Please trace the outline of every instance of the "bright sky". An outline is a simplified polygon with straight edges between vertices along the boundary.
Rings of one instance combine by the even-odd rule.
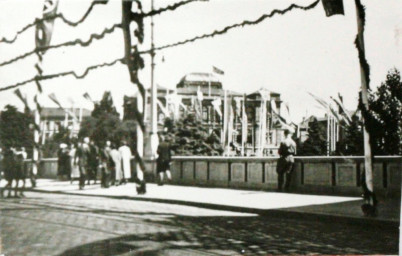
[[[294,10],[282,16],[276,16],[257,25],[231,30],[227,34],[164,50],[157,53],[155,77],[157,84],[173,89],[184,75],[191,72],[212,72],[212,65],[224,70],[224,88],[241,92],[251,92],[263,87],[281,94],[283,100],[289,102],[292,121],[299,122],[306,113],[320,115],[325,114],[306,92],[311,92],[325,99],[340,93],[344,96],[345,106],[350,109],[356,109],[358,91],[360,86],[360,75],[357,54],[354,44],[357,27],[354,0],[344,0],[345,16],[338,15],[327,18],[321,3],[311,11]],[[155,18],[155,46],[160,46],[200,35],[248,19],[253,20],[275,8],[283,9],[295,2],[300,5],[308,5],[315,0],[210,0],[206,2],[192,3],[173,12],[167,12]],[[365,38],[366,53],[371,69],[371,88],[377,87],[385,78],[387,71],[393,67],[402,68],[402,0],[362,0],[367,9],[367,18]],[[118,64],[112,67],[102,68],[92,72],[84,80],[78,80],[71,76],[43,81],[44,93],[40,100],[43,105],[57,107],[46,96],[53,91],[66,108],[73,104],[91,109],[92,105],[81,96],[87,91],[97,101],[106,89],[111,91],[118,111],[122,112],[123,95],[134,95],[136,88],[130,82],[126,66]],[[85,48],[78,46],[49,50],[44,56],[43,70],[45,74],[74,70],[81,74],[86,66],[107,62],[123,57],[123,32],[118,28],[115,32]],[[91,32],[99,33],[105,28],[121,22],[121,0],[110,0],[109,4],[96,6],[87,20],[77,27],[69,27],[60,20],[56,20],[51,44],[57,44],[78,38],[88,39]],[[15,32],[41,15],[43,0],[1,0],[0,5],[0,37],[12,38]],[[8,66],[0,67],[0,87],[31,78],[35,75],[34,65],[38,59],[34,55]],[[0,44],[0,63],[34,48],[34,27],[20,36],[14,45]],[[84,14],[91,2],[86,0],[60,0],[59,9],[68,19],[76,21]],[[0,108],[12,104],[22,107],[21,103],[12,91],[0,92]],[[146,56],[146,68],[141,71],[140,79],[146,87],[150,86],[149,56]],[[31,102],[36,90],[36,85],[32,83],[21,88]],[[149,49],[150,43],[149,17],[146,21],[145,41],[141,49]],[[155,9],[180,1],[155,0]],[[144,1],[144,10],[150,10],[150,1]]]

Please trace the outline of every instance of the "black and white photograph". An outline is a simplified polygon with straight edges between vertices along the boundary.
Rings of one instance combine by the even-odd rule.
[[[0,256],[80,256],[137,255],[141,256],[342,255],[400,255],[402,251],[400,226],[402,178],[402,1],[398,0],[0,0]]]

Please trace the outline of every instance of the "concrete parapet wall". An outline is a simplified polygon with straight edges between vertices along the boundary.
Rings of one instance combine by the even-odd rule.
[[[254,157],[193,157],[175,156],[171,165],[171,170],[173,178],[172,184],[196,186],[223,187],[250,189],[275,190],[277,186],[277,175],[276,171],[277,157],[258,158]],[[360,196],[362,191],[361,182],[361,174],[364,168],[364,157],[355,156],[351,157],[295,157],[295,166],[292,176],[291,190],[296,192],[318,194],[326,194]],[[400,196],[401,189],[402,157],[398,156],[380,156],[374,158],[373,179],[375,191],[378,195],[389,196]],[[49,178],[56,178],[57,168],[57,159],[44,159],[41,163],[39,173],[40,177]],[[156,181],[156,164],[146,159],[146,177],[148,181]]]

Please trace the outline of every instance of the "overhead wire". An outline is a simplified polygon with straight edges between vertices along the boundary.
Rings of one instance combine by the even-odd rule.
[[[7,65],[12,64],[12,63],[30,56],[38,52],[46,51],[50,49],[54,49],[69,46],[79,45],[83,47],[86,47],[90,45],[94,40],[95,39],[99,40],[104,38],[107,34],[110,34],[114,32],[116,28],[121,28],[121,24],[119,23],[120,24],[115,24],[111,27],[110,28],[106,28],[99,34],[91,34],[88,40],[84,41],[81,39],[77,39],[73,41],[70,41],[62,43],[56,45],[52,45],[43,47],[38,47],[33,50],[20,55],[4,62],[0,63],[0,67],[3,66]]]
[[[12,39],[8,39],[4,37],[0,39],[0,43],[5,43],[10,44],[15,42],[19,36],[19,35],[23,33],[30,28],[35,26],[41,22],[43,21],[55,19],[59,18],[60,19],[66,24],[70,26],[75,27],[84,22],[91,12],[95,5],[101,4],[105,4],[109,1],[107,0],[94,0],[89,7],[83,16],[77,21],[72,21],[66,18],[62,13],[58,13],[54,15],[50,15],[47,17],[40,18],[36,18],[34,21],[29,24],[28,24],[18,31]]]
[[[306,11],[312,9],[317,6],[320,1],[321,0],[317,0],[307,6],[300,6],[295,4],[291,4],[290,6],[285,9],[281,10],[276,9],[271,11],[269,14],[265,14],[261,16],[257,19],[252,21],[248,20],[243,21],[239,23],[234,24],[227,26],[222,29],[213,31],[213,32],[197,36],[192,38],[162,46],[156,47],[155,48],[139,52],[142,54],[149,54],[152,50],[157,51],[178,46],[194,42],[199,40],[216,36],[224,34],[231,30],[235,28],[253,25],[259,24],[266,19],[271,18],[276,15],[283,15],[290,11],[294,9],[298,9]]]
[[[268,14],[264,14],[257,19],[252,21],[248,20],[238,23],[227,26],[220,30],[216,30],[212,32],[174,43],[158,47],[156,47],[153,49],[137,52],[140,54],[146,54],[151,53],[151,51],[161,50],[178,46],[194,42],[199,40],[216,36],[224,34],[231,30],[235,28],[258,24],[267,19],[272,17],[276,15],[283,15],[295,9],[298,9],[306,11],[312,9],[321,1],[317,0],[307,6],[303,6],[292,4],[288,7],[282,10],[277,9],[273,10]],[[92,66],[88,67],[82,75],[78,75],[73,71],[69,71],[56,74],[47,75],[43,76],[36,76],[30,79],[11,85],[0,88],[0,91],[8,90],[14,88],[21,86],[34,81],[46,80],[59,77],[61,76],[72,75],[78,79],[82,79],[87,75],[89,71],[93,69],[107,66],[111,66],[119,62],[125,63],[124,58],[114,60],[110,63],[105,63]],[[78,39],[74,41],[63,43],[65,45],[59,46],[48,46],[51,48],[62,47],[62,46],[78,44],[90,44],[92,40],[98,36],[92,35],[89,41],[83,42]],[[178,4],[174,7],[173,6],[162,8],[166,11],[172,8],[176,8],[188,3],[198,1],[196,0],[188,0],[181,3],[182,4]],[[106,29],[102,32],[103,36],[107,34],[110,29]],[[115,24],[112,28],[120,27],[121,24]],[[82,22],[85,18],[84,14],[84,17],[76,23]],[[155,11],[152,15],[158,14]],[[95,1],[91,5],[93,8]],[[87,11],[86,15],[89,14],[90,11]],[[32,52],[28,53],[32,55]],[[36,52],[34,49],[33,53]],[[21,57],[17,59],[24,58]],[[134,46],[135,49],[137,46]]]
[[[8,86],[2,87],[1,86],[0,91],[3,91],[8,90],[22,86],[27,84],[31,82],[46,80],[65,76],[69,75],[73,75],[76,79],[82,79],[86,77],[92,69],[93,70],[99,68],[112,66],[120,62],[124,64],[124,58],[120,58],[112,61],[87,67],[84,72],[80,75],[78,74],[74,71],[69,71],[53,74],[46,75],[36,76],[27,80],[16,83]]]

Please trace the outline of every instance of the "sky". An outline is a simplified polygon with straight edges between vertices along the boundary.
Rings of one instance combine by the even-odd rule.
[[[325,112],[318,105],[308,92],[328,100],[339,93],[343,96],[346,107],[351,110],[356,109],[358,92],[360,87],[360,70],[354,42],[357,30],[355,5],[353,0],[344,0],[345,14],[326,17],[321,3],[309,11],[296,10],[268,19],[257,25],[234,29],[225,34],[156,52],[155,81],[159,85],[173,89],[183,76],[192,72],[212,72],[212,65],[226,72],[221,78],[225,89],[247,93],[263,88],[280,93],[283,101],[288,102],[292,121],[299,122],[306,115],[323,116]],[[291,3],[307,6],[315,0],[210,0],[191,3],[172,12],[167,12],[154,17],[154,43],[156,47],[194,37],[245,20],[253,20],[276,9],[286,9]],[[395,67],[401,70],[402,64],[402,0],[361,0],[366,7],[367,18],[365,36],[366,55],[371,68],[371,88],[375,89],[385,80],[388,70]],[[92,104],[81,96],[87,91],[95,101],[100,99],[104,91],[111,91],[117,110],[122,113],[123,95],[135,95],[136,87],[130,83],[127,67],[121,64],[92,71],[85,79],[77,80],[73,76],[43,81],[44,92],[40,97],[41,104],[48,107],[58,107],[46,96],[53,92],[65,107],[84,107],[92,110]],[[44,75],[71,70],[82,73],[86,66],[107,62],[124,56],[123,32],[118,29],[101,40],[97,40],[88,47],[67,47],[46,51],[43,63]],[[76,27],[70,27],[57,18],[55,22],[51,44],[57,44],[79,38],[86,40],[91,33],[100,33],[105,28],[121,22],[121,0],[111,0],[105,5],[97,5],[84,23]],[[21,28],[41,15],[43,0],[1,0],[0,5],[0,37],[11,38]],[[36,75],[35,64],[38,58],[34,55],[7,66],[0,67],[0,88]],[[0,63],[35,48],[34,31],[32,27],[20,36],[14,44],[0,44]],[[70,20],[76,21],[84,14],[91,2],[86,0],[60,0],[58,10]],[[0,92],[0,110],[10,103],[22,109],[22,104],[12,90]],[[146,87],[150,87],[150,56],[144,56],[146,66],[140,73],[140,80]],[[37,89],[34,82],[20,88],[31,103]],[[145,40],[139,49],[146,50],[150,48],[150,17],[145,22]],[[155,0],[155,9],[180,1]],[[151,10],[150,1],[143,1],[145,11]]]

